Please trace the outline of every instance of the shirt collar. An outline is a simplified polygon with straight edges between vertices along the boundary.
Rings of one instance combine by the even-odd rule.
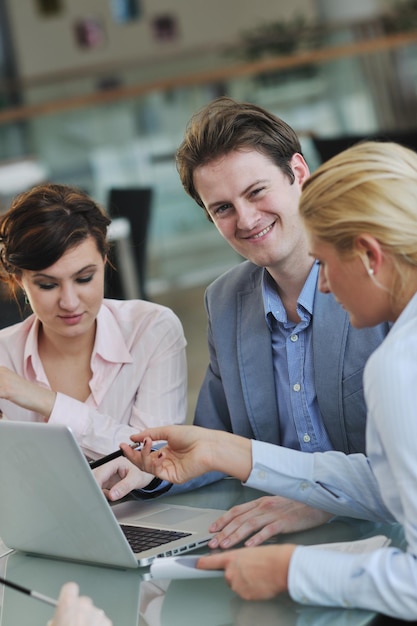
[[[97,316],[97,324],[95,342],[92,357],[98,356],[106,361],[114,363],[131,363],[133,360],[117,322],[110,310],[103,303]],[[32,369],[36,374],[37,379],[43,382],[47,382],[43,372],[43,367],[39,356],[38,347],[38,336],[40,324],[40,320],[33,315],[33,322],[29,330],[24,350],[24,363],[25,375],[30,380],[33,375],[27,376]]]
[[[131,363],[133,360],[121,331],[118,323],[110,310],[103,303],[97,316],[97,323],[95,343],[93,352],[93,356],[97,355],[108,362],[121,363]]]
[[[271,315],[278,321],[283,323],[287,322],[287,315],[276,288],[276,284],[266,268],[264,268],[262,282],[262,292],[266,320],[269,326],[269,318]],[[319,264],[315,261],[309,273],[297,300],[297,309],[301,317],[306,313],[310,316],[312,315],[317,282],[319,270]]]
[[[24,348],[24,360],[23,364],[24,370],[24,377],[28,380],[32,380],[34,376],[38,382],[42,382],[47,384],[46,376],[39,356],[38,347],[38,336],[40,324],[39,320],[33,313],[25,323],[30,324]]]
[[[397,331],[407,324],[411,320],[417,318],[417,293],[415,293],[403,310],[397,319],[393,324],[390,332],[390,336],[394,335]]]

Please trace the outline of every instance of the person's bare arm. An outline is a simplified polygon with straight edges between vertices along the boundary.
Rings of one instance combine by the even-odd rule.
[[[56,397],[56,393],[37,384],[28,381],[8,368],[0,365],[0,397],[9,401],[23,408],[36,412],[45,417],[45,421],[48,421],[54,405]]]

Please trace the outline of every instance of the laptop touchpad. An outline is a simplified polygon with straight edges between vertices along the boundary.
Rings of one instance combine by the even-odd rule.
[[[154,524],[163,527],[168,524],[178,524],[192,519],[201,516],[201,510],[197,509],[194,513],[192,509],[168,508],[165,510],[148,515],[142,514],[139,519],[134,521],[138,523],[142,522],[148,524]]]

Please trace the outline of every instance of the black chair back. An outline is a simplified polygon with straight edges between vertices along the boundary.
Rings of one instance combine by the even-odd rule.
[[[143,299],[148,299],[146,284],[147,254],[147,244],[151,214],[152,196],[153,192],[152,188],[138,187],[132,187],[130,188],[114,188],[110,189],[108,202],[108,212],[111,218],[123,217],[129,220],[131,228],[131,239],[136,267],[139,283],[140,297]],[[107,291],[106,296],[118,298],[123,298],[120,278],[118,277],[117,273],[110,269],[107,282]],[[117,262],[112,254],[111,259],[112,263],[117,267]]]
[[[334,137],[324,137],[312,136],[313,145],[320,158],[321,162],[324,162],[335,155],[359,142],[368,140],[379,141],[388,141],[398,143],[417,152],[417,129],[411,129],[408,131],[381,131],[367,135],[346,135]]]

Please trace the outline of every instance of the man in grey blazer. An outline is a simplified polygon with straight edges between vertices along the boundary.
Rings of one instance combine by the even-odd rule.
[[[298,202],[303,182],[310,175],[298,138],[293,130],[283,121],[261,108],[249,103],[239,103],[227,98],[219,98],[206,106],[191,119],[177,154],[177,167],[185,190],[204,210],[224,238],[246,261],[221,276],[208,287],[205,298],[208,321],[209,364],[197,403],[194,424],[229,431],[243,436],[312,452],[332,449],[352,453],[364,453],[366,412],[362,387],[362,375],[366,360],[388,332],[388,325],[359,330],[351,327],[348,315],[330,294],[321,294],[317,288],[319,269],[309,253],[306,238],[298,213]],[[229,547],[251,534],[248,545],[257,545],[274,534],[308,527],[328,519],[328,515],[277,497],[267,497],[236,507],[220,519],[215,529],[220,532],[209,547]]]
[[[297,135],[285,122],[261,108],[249,103],[238,103],[228,98],[219,98],[206,106],[190,120],[182,143],[177,152],[177,166],[184,189],[203,209],[225,240],[246,260],[216,280],[207,289],[205,299],[208,321],[209,364],[197,403],[194,423],[205,427],[225,430],[247,437],[306,451],[340,450],[346,453],[364,453],[366,412],[362,388],[362,374],[366,360],[388,332],[388,326],[357,330],[350,326],[348,315],[330,294],[321,294],[317,288],[320,269],[309,253],[307,239],[298,211],[298,204],[303,183],[310,174]],[[210,547],[228,547],[250,535],[246,545],[257,545],[274,534],[307,528],[330,519],[328,514],[276,496],[265,497],[234,508],[222,517],[210,531],[219,533],[210,543]],[[109,499],[118,499],[136,486],[131,470],[110,492]],[[171,492],[198,487],[213,479],[211,474],[174,488]],[[157,490],[147,495],[157,495],[161,487],[156,480]],[[102,475],[98,480],[103,484],[107,477]]]

